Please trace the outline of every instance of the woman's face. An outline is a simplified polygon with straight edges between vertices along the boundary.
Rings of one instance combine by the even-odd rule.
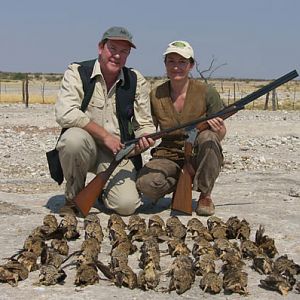
[[[190,62],[190,60],[185,58],[182,56],[176,53],[171,53],[167,55],[165,59],[165,63],[167,75],[170,80],[181,80],[187,78],[188,78],[189,73],[193,67],[194,64]]]

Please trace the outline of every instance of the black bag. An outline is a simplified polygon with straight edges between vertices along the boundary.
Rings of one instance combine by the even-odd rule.
[[[61,185],[64,179],[63,171],[60,162],[59,157],[59,153],[57,149],[53,149],[53,150],[46,152],[46,155],[49,169],[52,180],[53,179],[60,185]]]
[[[95,60],[91,60],[78,63],[80,66],[78,69],[81,79],[83,84],[84,96],[81,106],[81,111],[85,111],[88,105],[94,90],[96,80],[94,78],[90,78],[92,73]],[[47,152],[46,153],[47,160],[51,178],[55,180],[60,186],[64,179],[63,171],[61,165],[59,158],[59,153],[55,146],[55,148]],[[58,142],[61,136],[68,128],[63,128],[57,141]]]

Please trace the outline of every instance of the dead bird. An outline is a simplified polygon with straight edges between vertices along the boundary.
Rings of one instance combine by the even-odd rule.
[[[151,215],[153,216],[149,217],[148,224],[146,235],[148,238],[148,236],[156,238],[158,242],[163,242],[169,239],[166,233],[165,226],[165,224],[163,220],[160,216],[156,215]]]
[[[160,281],[160,274],[156,268],[155,263],[152,261],[154,260],[149,260],[147,264],[145,265],[144,269],[140,271],[137,277],[137,283],[138,287],[144,290],[155,289],[158,285]]]
[[[227,228],[226,224],[216,224],[210,231],[211,236],[212,234],[213,239],[226,239],[227,237]]]
[[[252,258],[252,259],[262,252],[260,248],[254,242],[250,240],[242,240],[240,246],[241,251],[242,255],[242,257],[247,259],[248,258]]]
[[[172,263],[170,269],[167,273],[167,276],[171,276],[174,271],[174,270],[179,269],[184,269],[193,270],[193,261],[191,257],[184,255],[180,255],[175,258]]]
[[[36,227],[33,231],[31,235],[37,235],[46,240],[51,239],[53,233],[57,230],[58,226],[58,222],[55,216],[51,214],[47,214],[43,219],[43,225],[41,226]]]
[[[56,215],[51,214],[47,214],[43,219],[43,225],[49,227],[50,229],[51,227],[53,231],[57,229],[58,225],[58,222],[56,217],[54,216]]]
[[[132,243],[129,239],[125,239],[123,240],[116,240],[112,245],[111,254],[112,256],[115,251],[123,252],[127,256],[132,254],[136,252],[137,250],[137,246]]]
[[[52,239],[51,242],[51,248],[52,248],[58,252],[58,253],[62,255],[67,256],[69,252],[69,244],[68,246],[67,240],[63,239]]]
[[[39,281],[38,285],[44,285],[48,286],[58,284],[64,283],[63,282],[67,276],[63,269],[58,269],[53,265],[44,265],[40,267]]]
[[[95,238],[98,242],[100,245],[103,240],[104,235],[103,232],[102,228],[100,224],[95,222],[90,222],[86,224],[85,229],[85,239],[91,238]]]
[[[41,254],[41,264],[44,265],[52,265],[56,267],[57,269],[60,268],[64,260],[64,257],[58,253],[55,249],[51,248],[45,246]]]
[[[296,275],[300,274],[300,266],[297,264],[291,259],[290,260],[286,254],[277,258],[274,263],[274,269],[280,273],[281,274],[287,274]]]
[[[291,291],[293,287],[281,274],[275,272],[273,273],[268,275],[264,280],[260,280],[260,287],[261,287],[268,290],[273,290],[278,292],[285,296],[287,295],[289,291]]]
[[[65,239],[70,240],[75,240],[80,237],[80,235],[78,229],[77,230],[78,221],[75,215],[71,214],[65,214],[60,223],[58,227],[58,229],[59,229],[65,232],[63,236]]]
[[[246,240],[250,238],[250,235],[251,231],[249,223],[244,219],[240,222],[240,226],[238,230],[237,231],[237,235],[236,237],[237,239]]]
[[[159,245],[157,241],[154,237],[147,237],[146,241],[145,239],[140,249],[141,255],[139,261],[139,267],[143,269],[144,269],[147,264],[151,261],[153,262],[156,269],[158,270],[162,269],[160,267],[160,254]]]
[[[224,222],[219,218],[215,216],[212,216],[207,219],[207,227],[210,232],[211,232],[211,231],[214,227],[218,225],[219,226],[225,226],[223,227],[227,228],[227,226],[225,222]]]
[[[101,225],[99,217],[95,214],[90,213],[90,214],[87,215],[84,219],[84,231],[85,229],[87,225],[87,224],[92,223],[96,223],[100,225]]]
[[[163,229],[164,231],[165,229],[165,223],[163,219],[158,215],[151,215],[148,220],[148,228],[152,227],[153,226],[157,226]]]
[[[18,285],[18,281],[21,281],[27,279],[28,277],[29,272],[27,268],[21,263],[15,260],[11,260],[4,264],[5,265],[0,265],[0,282],[8,283],[9,284],[14,287]]]
[[[171,270],[169,271],[168,275],[171,276],[169,284],[169,291],[176,290],[176,294],[181,294],[190,289],[195,280],[195,273],[193,267],[193,262],[191,258],[188,256],[182,255],[177,257],[176,257],[171,266]]]
[[[98,283],[100,278],[98,274],[98,270],[95,264],[89,264],[83,263],[85,264],[80,264],[76,271],[75,280],[74,284],[77,286],[81,286],[92,285],[96,283]]]
[[[274,268],[274,264],[272,260],[266,255],[262,253],[263,254],[259,254],[253,258],[253,261],[252,268],[260,274],[271,274]]]
[[[119,287],[123,286],[128,288],[133,289],[137,287],[137,276],[130,266],[126,265],[122,265],[121,267],[117,267],[113,270],[115,278],[115,285]]]
[[[37,261],[38,257],[35,253],[28,251],[24,251],[17,256],[16,260],[24,266],[25,266],[29,273],[30,272],[38,270],[39,267]]]
[[[188,255],[192,252],[191,251],[188,247],[186,243],[181,241],[181,240],[174,238],[167,242],[168,247],[168,251],[172,258],[173,257],[181,255]]]
[[[175,290],[178,295],[182,294],[191,288],[191,287],[195,280],[195,275],[193,271],[184,269],[176,269],[172,274],[169,284],[169,291]]]
[[[101,250],[101,245],[97,239],[93,238],[88,238],[84,240],[81,245],[81,251],[84,252],[93,252],[97,254],[99,254]]]
[[[126,232],[124,227],[121,225],[117,223],[113,223],[109,229],[109,233],[108,236],[111,243],[112,244],[114,244],[116,241],[127,240],[129,239]]]
[[[238,268],[232,267],[233,268],[228,268],[225,272],[223,278],[223,287],[225,292],[228,293],[238,293],[242,295],[247,295],[248,293],[247,289],[248,279],[248,274],[245,272]]]
[[[192,254],[194,258],[198,258],[197,257],[205,254],[209,254],[212,256],[217,257],[216,254],[214,247],[206,240],[199,237],[198,237],[194,239],[194,243],[192,249]]]
[[[198,236],[201,231],[203,231],[204,226],[205,227],[201,221],[198,218],[194,217],[187,222],[187,234],[190,234],[192,239],[193,239]]]
[[[256,231],[255,240],[256,245],[261,249],[263,253],[265,253],[268,257],[273,258],[274,258],[275,255],[278,254],[277,248],[276,248],[274,239],[273,239],[266,235],[264,235],[265,230],[263,226],[261,225],[260,225],[258,230]]]
[[[43,249],[46,245],[45,241],[41,238],[37,236],[30,236],[32,235],[28,236],[24,242],[23,248],[24,249],[20,251],[27,251],[35,253],[38,257],[40,256]]]
[[[236,253],[240,255],[240,249],[239,249],[237,244],[236,243],[232,243],[227,239],[223,238],[219,238],[214,241],[213,247],[217,256],[222,259],[222,255],[223,256],[227,253]]]
[[[245,265],[246,265],[244,261],[242,260],[240,256],[239,256],[234,253],[227,253],[223,256],[222,261],[224,262],[221,268],[221,271],[224,273],[228,272],[227,271],[235,269],[236,270],[242,270]]]
[[[184,241],[187,233],[187,229],[185,225],[181,223],[181,222],[177,216],[172,216],[168,218],[166,222],[166,232],[168,236],[172,238],[176,238],[181,240]]]
[[[241,225],[241,222],[237,216],[232,216],[226,221],[227,229],[227,238],[230,239],[236,239],[238,232],[239,229]]]
[[[205,292],[207,292],[213,294],[219,294],[222,289],[223,282],[222,279],[217,273],[213,272],[209,272],[204,274],[200,281],[200,288]]]
[[[135,241],[142,241],[146,235],[147,227],[145,219],[140,217],[139,215],[131,215],[129,218],[129,220],[127,226],[129,232],[128,236],[130,240]]]
[[[108,220],[108,222],[107,226],[109,230],[114,224],[118,224],[120,226],[125,230],[125,229],[127,226],[123,219],[119,215],[112,213],[114,214],[111,214]]]
[[[196,258],[193,263],[193,269],[195,270],[195,274],[198,276],[202,276],[207,273],[214,272],[216,267],[215,265],[214,256],[212,256],[208,254],[205,254],[201,256]]]

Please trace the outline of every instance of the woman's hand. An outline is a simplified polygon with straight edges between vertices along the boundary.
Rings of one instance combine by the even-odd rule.
[[[219,117],[217,117],[212,119],[211,119],[206,122],[209,124],[211,130],[217,134],[219,134],[218,135],[221,141],[223,139],[226,133],[226,129],[225,124],[223,119]]]

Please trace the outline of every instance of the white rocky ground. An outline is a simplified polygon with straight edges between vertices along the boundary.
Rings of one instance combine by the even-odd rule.
[[[260,223],[264,226],[268,235],[274,238],[280,254],[286,254],[300,264],[300,170],[300,111],[246,111],[239,112],[226,121],[228,133],[223,143],[225,164],[216,184],[213,194],[216,206],[216,215],[226,221],[230,216],[237,216],[241,219],[245,218],[251,225],[253,237]],[[28,109],[19,104],[0,104],[0,213],[1,217],[0,234],[0,259],[11,255],[23,245],[24,240],[34,227],[41,224],[44,215],[51,212],[56,212],[63,202],[63,187],[52,181],[48,173],[45,152],[53,148],[60,130],[54,119],[53,105],[30,105]],[[31,273],[29,278],[14,288],[6,284],[0,284],[0,299],[23,299],[27,297],[34,299],[91,299],[95,298],[112,299],[119,297],[126,299],[171,299],[178,296],[175,292],[165,293],[151,291],[145,292],[135,289],[118,288],[103,279],[99,284],[81,289],[76,289],[74,285],[74,270],[69,270],[65,285],[50,287],[32,285],[38,279],[38,271]],[[263,277],[249,269],[249,292],[248,299],[282,299],[278,293],[264,290],[257,286]],[[170,215],[170,197],[167,197],[154,207],[147,200],[138,212],[147,220],[150,214],[158,213],[166,220]],[[199,278],[197,278],[192,289],[183,294],[181,298],[196,299],[201,295],[215,299],[224,299],[224,293],[212,297],[199,289]],[[108,263],[109,241],[103,247],[102,259]],[[99,215],[103,228],[107,225],[108,214],[100,211]],[[300,296],[293,290],[285,299],[294,299]],[[138,252],[131,259],[134,268],[139,256]],[[179,216],[182,222],[186,224],[190,216]],[[80,241],[71,243],[71,249],[77,249]],[[229,299],[240,299],[239,295],[225,295]],[[164,268],[168,267],[170,261],[163,259]],[[162,286],[167,286],[169,280],[165,277]],[[195,206],[198,194],[194,192],[193,197]],[[206,223],[206,218],[201,218],[202,222]],[[82,219],[80,225],[82,230]]]

